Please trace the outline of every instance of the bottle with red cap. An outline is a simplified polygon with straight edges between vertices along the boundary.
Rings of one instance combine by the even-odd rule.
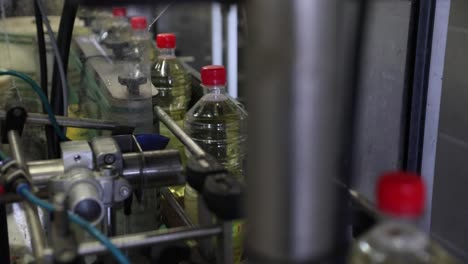
[[[243,182],[243,165],[246,151],[245,147],[246,141],[246,124],[247,114],[237,101],[228,95],[226,89],[226,69],[222,66],[212,65],[203,67],[201,71],[202,84],[204,88],[204,95],[187,113],[184,122],[184,129],[189,136],[203,149],[209,154],[216,158],[220,162],[234,175]],[[242,230],[244,225],[242,221],[237,221],[233,223],[233,238],[234,264],[240,263],[243,253],[243,234]],[[198,223],[198,212],[197,193],[188,184],[185,189],[184,200],[185,208],[189,216],[194,223]],[[188,150],[185,154],[189,155]]]
[[[424,211],[425,203],[425,187],[422,178],[418,175],[412,173],[402,172],[391,172],[380,177],[377,186],[377,204],[380,211],[386,216],[386,220],[376,226],[366,233],[355,242],[352,247],[350,257],[351,263],[356,264],[398,264],[402,263],[421,264],[430,264],[441,263],[448,264],[456,262],[444,249],[434,242],[424,233],[417,229],[415,224],[422,215]]]
[[[114,7],[112,10],[112,18],[108,22],[107,29],[100,33],[99,37],[99,41],[103,42],[104,44],[108,43],[123,42],[128,42],[130,34],[130,25],[127,17],[127,13],[126,8],[122,7]]]
[[[141,54],[142,58],[140,58],[150,65],[155,59],[156,53],[154,46],[151,40],[151,35],[148,29],[148,25],[146,17],[136,16],[138,17],[132,17],[130,21],[131,28],[130,45],[133,53]]]
[[[247,113],[236,100],[229,96],[226,89],[226,69],[222,66],[212,65],[201,68],[201,78],[205,94],[186,114],[184,125],[185,130],[197,144],[223,164],[228,170],[241,180],[243,176],[243,162],[245,154],[246,130],[246,125]]]
[[[153,99],[154,105],[161,107],[181,128],[183,125],[183,120],[188,109],[188,104],[191,97],[191,82],[190,77],[175,55],[176,41],[176,35],[169,33],[165,33],[156,35],[156,41],[159,52],[157,59],[152,68],[151,77],[153,86],[158,90],[158,94]],[[183,146],[164,125],[160,125],[160,134],[171,138],[168,148],[177,149],[183,152]],[[159,126],[159,121],[156,121],[153,126]]]

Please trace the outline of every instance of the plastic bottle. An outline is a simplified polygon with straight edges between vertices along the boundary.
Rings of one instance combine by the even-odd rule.
[[[95,33],[98,38],[105,32],[107,31],[110,25],[113,16],[111,12],[108,11],[110,10],[93,9],[91,14],[92,18],[90,24],[90,28],[93,33]]]
[[[144,58],[146,63],[150,64],[154,61],[156,56],[156,52],[151,40],[151,35],[147,28],[148,26],[146,17],[132,17],[130,21],[131,26],[132,30],[130,38],[130,45],[132,49],[139,49],[145,51],[139,53],[146,53],[148,57]]]
[[[240,180],[243,181],[243,165],[245,154],[246,132],[246,124],[247,114],[237,101],[228,95],[226,89],[226,72],[224,66],[204,66],[201,71],[202,83],[205,90],[205,95],[187,112],[184,124],[184,128],[194,141],[208,153],[212,155]]]
[[[112,91],[111,109],[113,120],[118,120],[135,126],[135,133],[152,133],[153,129],[152,94],[151,76],[148,50],[144,43],[149,41],[149,34],[146,30],[140,30],[139,27],[145,27],[146,19],[138,17],[130,19],[132,27],[137,29],[132,31],[132,35],[130,39],[128,48],[123,52],[122,56],[114,56],[112,71],[108,73],[112,79],[108,81]]]
[[[247,114],[237,101],[228,95],[226,91],[226,72],[224,66],[204,66],[201,71],[202,84],[205,90],[205,95],[187,112],[184,123],[184,128],[188,135],[202,148],[208,153],[215,157],[219,161],[233,174],[240,180],[243,181],[243,166],[245,155],[246,131],[246,124]],[[243,234],[242,230],[244,225],[242,221],[237,221],[233,223],[233,239],[234,263],[240,263],[243,252],[242,241]],[[186,206],[186,211],[195,223],[198,223],[198,208],[196,191],[187,185],[185,191],[184,201]]]
[[[403,172],[394,172],[383,175],[379,180],[377,186],[377,198],[378,208],[385,214],[392,218],[384,221],[376,226],[366,233],[354,243],[351,250],[350,258],[351,264],[397,264],[401,263],[422,264],[430,264],[441,263],[448,264],[456,262],[444,249],[430,239],[427,235],[416,228],[415,223],[423,213],[425,201],[425,189],[423,181],[419,175]]]
[[[167,34],[158,34],[156,38],[157,47],[159,48],[159,54],[152,68],[151,78],[153,86],[158,90],[157,96],[153,99],[153,103],[161,108],[182,128],[184,118],[187,111],[189,101],[191,97],[191,81],[189,76],[175,55],[176,42],[176,38],[174,34],[165,33]],[[183,155],[184,147],[162,123],[160,129],[160,134],[168,137],[171,139],[169,143],[168,148],[180,150]],[[159,122],[153,124],[159,127]]]
[[[126,8],[120,7],[114,7],[112,10],[112,18],[108,22],[107,29],[100,33],[99,41],[105,44],[107,43],[111,43],[128,41],[130,34],[130,25],[127,16]]]

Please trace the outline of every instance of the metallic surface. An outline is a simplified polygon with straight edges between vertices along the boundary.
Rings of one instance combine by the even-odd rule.
[[[168,188],[161,188],[160,192],[164,197],[167,201],[170,206],[171,206],[182,221],[187,227],[195,227],[195,226],[190,219],[182,207],[178,202],[172,193]]]
[[[122,154],[120,149],[118,145],[114,139],[109,137],[97,137],[99,138],[94,138],[91,142],[92,149],[94,154],[95,162],[98,169],[107,165],[112,166],[119,172],[123,169]]]
[[[375,196],[374,191],[377,177],[384,171],[393,170],[401,166],[402,152],[402,144],[404,135],[402,118],[404,105],[403,100],[405,81],[405,63],[407,54],[408,30],[411,1],[369,1],[369,12],[366,27],[359,91],[356,107],[357,115],[355,138],[355,146],[353,154],[354,160],[352,175],[353,175],[353,187],[373,201]]]
[[[106,236],[111,237],[116,235],[117,222],[116,221],[116,213],[114,209],[110,206],[107,206],[105,212],[105,214],[103,224],[103,232]]]
[[[338,191],[332,179],[339,178],[343,163],[343,152],[342,131],[346,118],[344,106],[348,97],[349,88],[342,85],[338,68],[337,25],[341,1],[331,0],[298,0],[290,1],[254,0],[248,2],[250,37],[250,50],[248,55],[249,75],[247,94],[249,110],[249,142],[247,186],[248,190],[247,210],[248,214],[247,250],[256,256],[258,263],[282,262],[287,263],[318,261],[327,256],[336,255],[337,242]]]
[[[145,164],[142,164],[141,154],[137,153],[123,153],[124,166],[123,177],[133,184],[141,184],[145,183],[154,186],[164,186],[179,185],[185,183],[185,179],[182,173],[183,167],[180,158],[180,153],[176,150],[163,150],[159,151],[150,151],[142,152],[143,154]]]
[[[165,230],[160,230],[121,236],[111,238],[111,242],[117,247],[123,249],[156,245],[164,243],[194,239],[218,235],[222,232],[222,228],[218,226],[210,226],[212,227],[196,228],[176,228]],[[78,252],[81,255],[87,255],[107,252],[107,249],[103,245],[98,242],[87,242],[79,245]]]
[[[115,122],[109,121],[92,119],[84,118],[75,118],[59,116],[56,116],[57,121],[60,126],[82,128],[94,129],[105,130],[118,130],[133,131],[134,127],[126,125],[121,125]],[[28,116],[26,122],[31,124],[35,124],[50,125],[50,121],[47,115],[43,114],[33,113],[28,113]],[[6,112],[0,109],[0,120],[4,120],[6,117]]]
[[[106,169],[96,172],[94,176],[96,180],[99,184],[103,191],[103,196],[102,194],[101,200],[106,206],[110,206],[116,203],[121,202],[127,198],[132,194],[132,187],[128,181],[124,177],[120,177],[110,165],[106,165],[111,168]],[[122,189],[126,189],[126,192],[121,191]]]
[[[62,159],[51,159],[53,160],[34,161],[28,162],[27,166],[32,179],[33,184],[36,186],[46,186],[50,178],[64,173],[64,167]]]
[[[75,184],[70,188],[68,192],[69,200],[69,206],[70,210],[87,220],[95,224],[99,222],[103,218],[104,214],[104,209],[99,192],[95,184],[90,183],[87,181],[85,182],[80,182]]]
[[[439,123],[442,89],[443,82],[448,29],[449,25],[450,7],[450,0],[436,1],[436,4],[433,38],[432,45],[431,65],[426,110],[423,153],[422,157],[421,174],[424,178],[426,186],[426,203],[425,214],[423,220],[422,227],[426,232],[430,232],[431,225],[432,201],[434,186],[434,181],[436,161],[436,154],[438,138]]]
[[[183,171],[183,167],[180,160],[180,154],[175,150],[164,150],[162,151],[152,151],[142,152],[147,162],[145,163],[149,165],[144,168],[141,167],[142,161],[139,153],[123,153],[123,161],[124,169],[122,174],[124,178],[132,183],[137,184],[141,183],[142,177],[142,174],[148,183],[158,186],[166,186],[182,184],[186,181],[182,173]],[[52,177],[62,175],[64,172],[64,167],[63,162],[60,158],[55,160],[49,160],[28,162],[29,172],[31,176],[33,184],[37,186],[45,186]]]
[[[50,179],[48,186],[49,194],[52,195],[63,192],[67,195],[67,208],[93,224],[97,224],[103,217],[104,213],[104,206],[103,202],[104,192],[100,184],[96,179],[94,175],[94,172],[86,168],[80,167],[68,170],[64,175],[56,176]]]
[[[222,233],[218,235],[217,246],[216,259],[217,257],[217,264],[232,264],[234,263],[233,240],[232,234],[233,234],[232,230],[233,230],[232,226],[233,224],[231,221],[221,222],[222,229],[223,231]]]
[[[157,106],[156,108],[156,112],[161,122],[163,122],[169,129],[184,145],[192,154],[192,155],[199,156],[203,156],[206,154],[205,153],[202,148],[197,145],[183,130],[183,129],[178,126],[170,117],[168,114],[164,112],[165,111],[161,108]]]
[[[461,0],[444,0],[445,5],[450,9],[442,82],[439,125],[436,146],[431,219],[431,235],[454,254],[461,259],[460,263],[468,263],[468,241],[466,237],[468,230],[468,211],[457,205],[462,201],[466,201],[468,197],[467,187],[468,183],[468,165],[467,161],[468,151],[468,120],[467,109],[468,95],[467,91],[468,79],[466,72],[468,65],[468,22],[466,14],[468,7],[468,2]]]
[[[416,9],[415,14],[412,18],[414,22],[414,32],[410,31],[410,47],[408,59],[407,70],[412,71],[409,77],[412,83],[408,86],[410,93],[407,103],[409,108],[405,114],[409,116],[408,121],[407,134],[408,138],[407,143],[407,153],[404,165],[404,169],[415,172],[420,173],[422,160],[424,137],[425,120],[427,101],[427,94],[429,85],[433,34],[436,0],[414,1],[411,9]]]
[[[17,131],[15,130],[9,130],[7,136],[8,136],[8,140],[12,157],[17,162],[19,166],[25,168],[23,167],[27,164],[24,158],[24,154],[21,145],[21,139]]]
[[[56,263],[74,263],[74,261],[77,257],[77,242],[75,237],[75,233],[70,228],[71,223],[68,218],[68,211],[66,206],[66,202],[67,196],[63,193],[59,193],[53,196],[53,202],[55,209],[55,211],[51,220],[51,226],[49,226],[49,238],[50,244],[54,251],[55,252],[54,259]]]
[[[66,171],[72,168],[78,167],[82,167],[87,168],[91,170],[94,169],[94,157],[92,149],[87,141],[65,141],[60,144],[61,151],[61,155],[63,162],[65,171]]]
[[[27,222],[29,232],[31,240],[31,244],[36,263],[43,263],[44,251],[46,245],[46,241],[44,231],[40,221],[36,206],[27,202],[26,201],[23,205],[24,212]]]

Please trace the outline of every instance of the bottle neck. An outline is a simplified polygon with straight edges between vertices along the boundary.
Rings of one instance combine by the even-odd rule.
[[[217,85],[211,86],[203,85],[205,94],[226,94],[227,92],[226,85]]]
[[[159,57],[166,58],[175,58],[175,49],[166,48],[162,48],[160,49],[159,50]]]
[[[136,39],[142,40],[143,39],[148,39],[149,41],[150,36],[148,31],[145,29],[133,29],[133,38]]]
[[[119,22],[124,23],[122,22],[128,23],[128,18],[124,16],[114,16],[114,20]]]
[[[423,216],[405,216],[388,214],[387,215],[389,218],[386,220],[390,221],[404,223],[409,224],[414,226],[418,226],[420,224],[422,217]]]

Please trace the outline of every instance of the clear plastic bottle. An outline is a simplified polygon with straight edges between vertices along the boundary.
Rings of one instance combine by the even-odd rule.
[[[414,224],[423,213],[425,201],[424,198],[425,190],[423,182],[420,176],[414,174],[402,172],[394,172],[383,175],[379,180],[377,186],[377,201],[379,209],[393,219],[386,220],[376,226],[366,233],[353,244],[350,255],[350,262],[353,264],[425,264],[437,264],[441,263],[446,264],[457,263],[443,248],[433,241],[424,233],[418,230]]]
[[[151,65],[152,62],[154,62],[156,55],[156,51],[153,44],[152,45],[151,35],[147,28],[148,26],[146,17],[132,17],[130,21],[131,26],[132,30],[130,38],[130,45],[131,49],[135,49],[144,50],[144,51],[139,53],[144,53],[148,54],[146,58],[144,58],[145,62]]]
[[[157,47],[159,48],[159,54],[152,68],[151,78],[153,86],[158,90],[158,95],[153,99],[154,105],[160,107],[182,128],[183,122],[188,106],[189,101],[191,97],[191,82],[190,77],[175,55],[176,39],[174,34],[165,33],[167,34],[158,34],[156,38]],[[170,142],[168,148],[179,149],[183,154],[183,146],[162,123],[159,130],[161,134],[170,138]],[[159,127],[159,122],[153,124]]]
[[[229,96],[226,91],[226,72],[224,66],[204,66],[201,71],[202,83],[205,89],[205,95],[187,112],[184,123],[184,128],[187,133],[200,147],[213,156],[220,162],[234,175],[241,181],[243,181],[243,167],[245,155],[247,113],[236,100]],[[233,239],[234,263],[240,263],[243,252],[243,221],[235,221],[233,224]],[[187,185],[185,191],[184,201],[188,215],[191,217],[193,222],[198,223],[198,208],[196,191]]]
[[[104,44],[108,43],[112,43],[124,41],[128,41],[130,34],[130,25],[127,16],[126,8],[120,7],[114,7],[112,10],[112,18],[108,20],[107,29],[100,33],[99,37],[99,41]]]
[[[93,13],[94,19],[92,19],[91,24],[91,28],[92,32],[96,34],[98,37],[102,35],[109,28],[112,18],[112,14],[106,10],[94,10]]]
[[[132,18],[131,22],[132,28],[137,28],[137,30],[132,30],[129,46],[121,56],[115,56],[114,58],[112,71],[108,73],[110,77],[108,87],[112,87],[112,97],[116,99],[111,102],[112,118],[135,126],[135,133],[152,133],[153,129],[152,122],[153,122],[152,101],[152,87],[150,77],[150,64],[148,58],[148,50],[144,44],[145,40],[149,42],[149,34],[146,30],[139,30],[140,27],[145,28],[146,19],[138,17]]]
[[[212,155],[240,180],[243,181],[243,166],[245,155],[246,133],[246,124],[247,114],[237,101],[228,95],[226,89],[226,72],[223,66],[212,66],[204,66],[201,71],[202,83],[205,89],[205,95],[187,112],[184,124],[184,128],[188,135],[208,153]]]

